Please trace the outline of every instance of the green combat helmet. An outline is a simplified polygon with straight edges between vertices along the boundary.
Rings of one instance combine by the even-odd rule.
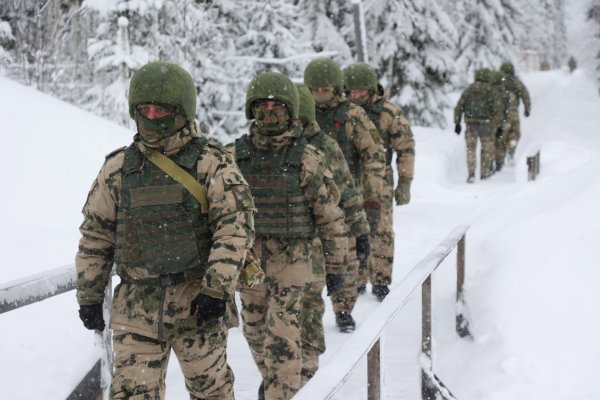
[[[475,81],[477,81],[489,83],[491,82],[491,72],[492,71],[487,68],[480,68],[475,71]]]
[[[165,62],[152,62],[145,65],[135,72],[131,80],[129,90],[129,111],[131,118],[135,120],[135,109],[137,105],[144,103],[166,104],[176,107],[177,111],[185,116],[188,121],[193,121],[196,114],[196,89],[195,84],[190,74],[178,65]]]
[[[304,84],[308,86],[311,90],[315,88],[332,86],[338,94],[343,94],[343,76],[342,71],[338,64],[331,58],[321,57],[323,58],[317,58],[311,61],[307,66],[304,72]]]
[[[514,75],[514,68],[513,64],[509,62],[506,62],[501,65],[500,69],[503,73],[511,75]]]
[[[378,84],[377,75],[373,68],[369,64],[362,62],[357,62],[345,68],[343,72],[344,86],[346,91],[367,89],[373,93],[378,93]]]
[[[295,85],[288,77],[281,73],[277,72],[263,72],[257,76],[249,83],[246,95],[245,111],[247,119],[251,120],[255,119],[253,108],[253,103],[258,100],[275,100],[284,103],[289,111],[292,119],[298,119],[299,113],[299,95]]]
[[[297,82],[296,86],[298,90],[300,103],[299,106],[299,117],[303,125],[310,125],[315,123],[316,119],[315,104],[314,99],[311,93],[309,88],[305,85]]]

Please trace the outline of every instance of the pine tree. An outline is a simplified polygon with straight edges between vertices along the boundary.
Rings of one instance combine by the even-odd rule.
[[[382,85],[389,89],[391,100],[401,105],[414,125],[446,127],[444,109],[450,107],[448,93],[450,80],[454,73],[451,48],[452,40],[455,36],[455,29],[435,1],[431,0],[386,0],[372,5],[367,17],[374,32],[373,39],[374,54],[372,63],[378,71]]]
[[[595,23],[596,27],[596,32],[595,37],[600,39],[600,0],[593,0],[588,8],[587,15],[587,19]],[[597,80],[600,85],[600,49],[596,48],[596,57],[597,63],[595,68]]]

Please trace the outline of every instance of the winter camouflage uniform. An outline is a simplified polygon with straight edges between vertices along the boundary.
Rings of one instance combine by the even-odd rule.
[[[344,78],[346,94],[350,100],[363,107],[370,119],[374,123],[382,138],[386,152],[386,165],[383,190],[381,197],[381,207],[378,228],[377,232],[371,232],[371,262],[369,266],[369,271],[364,270],[362,276],[362,283],[366,284],[369,280],[376,286],[386,286],[391,283],[392,277],[394,246],[393,219],[393,196],[398,205],[407,204],[410,200],[410,187],[414,173],[415,143],[409,123],[400,107],[384,99],[379,92],[376,73],[368,64],[359,62],[351,65],[344,70]],[[391,163],[394,150],[397,156],[396,163],[399,179],[397,190],[393,194],[393,173]],[[369,92],[360,98],[355,99],[350,96],[351,90],[368,90]]]
[[[504,79],[503,81],[504,74],[500,71],[494,71],[492,74],[492,83],[496,90],[497,103],[498,103],[500,107],[497,111],[497,116],[498,124],[495,128],[495,170],[500,171],[503,167],[504,162],[507,150],[504,140],[505,136],[503,130],[508,128],[508,124],[506,122],[507,109],[509,98],[508,93],[504,88]]]
[[[250,135],[245,135],[236,141],[232,150],[241,171],[249,182],[257,206],[255,251],[266,274],[265,282],[254,288],[242,288],[240,292],[244,333],[264,381],[265,399],[289,399],[299,390],[304,381],[301,376],[303,366],[302,325],[304,298],[307,284],[315,281],[313,271],[317,265],[313,261],[323,264],[327,274],[343,275],[348,247],[343,224],[343,213],[337,205],[339,193],[324,162],[324,156],[301,136],[302,129],[296,120],[298,116],[298,93],[292,82],[281,73],[267,72],[257,76],[249,85],[246,106],[246,116],[254,121],[250,128]],[[270,134],[265,133],[258,122],[272,120],[271,116],[258,116],[254,106],[262,100],[285,102],[289,120],[283,131]]]
[[[494,149],[495,133],[494,128],[498,126],[499,122],[497,111],[501,106],[495,93],[495,89],[490,83],[490,71],[486,69],[478,69],[475,74],[475,82],[465,89],[454,110],[454,123],[459,126],[464,113],[466,126],[465,136],[467,148],[467,165],[469,178],[474,177],[476,165],[476,156],[477,138],[481,143],[480,175],[482,179],[488,178],[492,173],[492,163],[494,159]]]
[[[328,169],[332,172],[334,181],[340,192],[339,206],[344,212],[345,228],[353,239],[348,241],[349,251],[346,262],[345,287],[331,296],[334,311],[351,313],[357,298],[356,286],[358,275],[358,262],[353,238],[360,235],[369,233],[369,228],[362,205],[362,198],[358,193],[343,154],[336,141],[322,132],[315,120],[315,108],[311,93],[305,85],[297,84],[300,97],[300,119],[304,127],[303,135],[309,142],[326,155],[325,160]],[[305,296],[302,322],[303,330],[302,336],[303,362],[302,378],[305,382],[312,377],[318,368],[318,358],[325,350],[325,344],[322,320],[325,309],[322,293],[325,283],[324,259],[322,255],[313,257],[313,275],[314,281],[308,284]]]
[[[514,66],[510,63],[505,63],[501,66],[501,70],[504,74],[504,88],[508,96],[507,103],[507,110],[505,119],[506,123],[503,132],[504,140],[504,144],[507,149],[509,157],[512,159],[521,135],[520,128],[520,123],[518,111],[519,101],[522,101],[524,106],[524,115],[528,117],[531,110],[531,102],[529,93],[522,81],[514,74]]]
[[[253,219],[253,201],[248,186],[231,157],[221,146],[200,136],[192,121],[195,110],[195,88],[190,76],[174,64],[152,63],[140,69],[132,79],[130,91],[131,114],[140,127],[140,120],[132,100],[135,80],[155,78],[155,85],[146,90],[150,97],[163,93],[157,100],[178,107],[182,104],[169,102],[168,88],[162,92],[159,86],[172,84],[170,77],[177,74],[191,85],[193,101],[187,103],[185,128],[150,145],[139,132],[130,146],[109,154],[90,191],[83,210],[84,218],[76,261],[77,279],[77,300],[81,306],[101,304],[114,261],[120,281],[115,290],[111,313],[110,325],[114,332],[114,375],[111,390],[111,399],[164,399],[166,370],[171,348],[180,363],[191,399],[233,399],[233,374],[226,361],[227,329],[238,324],[234,300],[235,286],[246,252],[252,245],[254,236]],[[188,172],[205,188],[208,205],[206,211],[189,192],[145,157],[150,150],[159,151]],[[191,304],[200,294],[227,301],[227,311],[222,318],[210,319],[200,323],[197,315],[191,315]],[[182,92],[181,88],[174,84],[175,93]]]

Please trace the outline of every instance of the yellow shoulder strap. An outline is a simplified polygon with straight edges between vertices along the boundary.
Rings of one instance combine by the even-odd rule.
[[[206,190],[195,178],[179,166],[172,160],[161,153],[153,150],[143,153],[154,164],[186,188],[197,200],[201,206],[203,212],[208,213],[208,204]]]

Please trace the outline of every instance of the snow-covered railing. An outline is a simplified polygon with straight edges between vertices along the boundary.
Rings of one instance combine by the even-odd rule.
[[[540,154],[541,150],[538,150],[534,155],[530,156],[527,157],[528,177],[528,181],[536,180],[537,177],[540,171]]]
[[[26,306],[75,289],[76,267],[72,264],[28,277],[6,283],[0,287],[0,314]],[[66,400],[92,399],[101,398],[108,399],[108,386],[110,381],[112,350],[110,330],[106,329],[103,333],[97,332],[98,340],[104,343],[105,354],[99,359],[69,396]],[[107,315],[107,310],[112,300],[112,286],[109,284],[105,293],[105,320]]]
[[[294,396],[294,400],[331,399],[351,377],[352,374],[362,360],[367,357],[368,381],[368,400],[380,400],[381,390],[380,353],[380,338],[384,330],[402,310],[417,289],[421,286],[422,302],[422,355],[420,360],[421,370],[421,396],[423,400],[439,399],[448,400],[456,399],[433,372],[432,344],[431,339],[431,297],[432,287],[431,282],[432,274],[453,249],[457,247],[456,333],[462,337],[470,336],[467,309],[463,294],[463,287],[465,272],[465,236],[468,226],[459,226],[417,265],[412,269],[402,281],[352,335],[348,341],[339,349],[339,353],[344,355],[343,359],[332,358],[326,364],[321,366],[313,378]]]

